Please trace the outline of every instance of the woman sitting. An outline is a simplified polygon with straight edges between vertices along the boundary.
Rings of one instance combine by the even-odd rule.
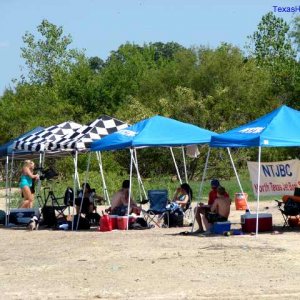
[[[95,190],[90,187],[89,183],[83,183],[82,186],[82,190],[80,190],[78,196],[75,200],[76,208],[76,210],[77,216],[80,212],[86,215],[86,218],[90,219],[94,219],[96,223],[98,223],[100,218],[100,216],[96,211],[95,201],[103,200],[103,198],[97,195],[96,196]]]
[[[187,183],[183,183],[180,187],[177,188],[173,199],[173,202],[177,203],[181,208],[184,211],[188,209],[191,204],[192,200],[193,194],[191,187]]]

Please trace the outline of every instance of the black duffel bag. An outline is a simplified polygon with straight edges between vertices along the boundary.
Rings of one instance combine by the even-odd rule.
[[[177,208],[177,209],[169,211],[164,217],[164,223],[170,227],[181,227],[183,226],[184,214],[181,208]]]

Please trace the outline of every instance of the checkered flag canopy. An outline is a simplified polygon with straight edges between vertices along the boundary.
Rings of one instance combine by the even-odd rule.
[[[82,125],[71,121],[67,121],[69,122],[64,122],[60,124],[51,126],[35,134],[30,135],[20,139],[15,142],[13,146],[14,150],[23,150],[35,152],[40,151],[48,150],[50,143],[60,140],[62,136],[69,135],[73,133],[82,127]]]
[[[116,132],[120,130],[128,127],[128,124],[124,122],[109,116],[104,115],[92,122],[77,129],[74,133],[65,135],[59,140],[54,141],[49,144],[48,150],[56,151],[59,150],[75,150],[82,151],[86,150],[90,148],[91,143],[104,137],[112,133]]]

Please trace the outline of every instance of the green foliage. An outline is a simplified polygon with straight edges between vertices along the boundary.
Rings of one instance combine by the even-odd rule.
[[[250,121],[258,116],[258,111],[261,116],[265,112],[270,110],[270,107],[276,107],[278,103],[274,100],[268,99],[270,87],[270,79],[269,74],[265,71],[258,69],[253,61],[245,59],[240,49],[227,44],[223,44],[215,50],[200,48],[197,53],[199,64],[197,71],[193,79],[192,86],[195,91],[199,93],[203,108],[201,112],[202,117],[199,115],[198,119],[201,120],[200,125],[214,131],[222,132],[236,126]]]
[[[110,115],[132,124],[146,118],[158,114],[200,126],[216,132],[222,132],[255,119],[276,108],[283,103],[299,109],[300,85],[300,67],[292,41],[299,47],[299,17],[295,19],[292,32],[284,20],[270,13],[262,18],[255,33],[250,37],[253,48],[247,57],[238,47],[224,43],[214,49],[200,45],[188,49],[175,42],[164,43],[160,42],[138,45],[131,43],[124,44],[110,54],[106,61],[97,56],[88,58],[81,51],[69,48],[72,42],[71,36],[63,32],[63,28],[44,19],[38,27],[36,35],[27,32],[23,38],[25,45],[21,50],[28,71],[13,89],[6,90],[0,101],[0,127],[2,131],[0,142],[3,143],[37,126],[48,126],[70,120],[85,124],[104,114]],[[157,182],[173,188],[173,180],[177,175],[168,149],[155,148],[138,150],[141,175],[145,178],[164,178]],[[128,150],[103,153],[104,170],[113,189],[118,189],[123,179],[128,177],[130,159]],[[211,154],[207,175],[209,179],[215,177],[228,180],[234,175],[225,150],[213,150]],[[61,179],[71,184],[74,169],[72,156],[64,158],[47,160],[47,164],[56,168],[61,174]],[[200,180],[208,150],[207,146],[200,147],[201,156],[196,159],[187,158],[188,178]],[[299,151],[293,147],[288,149],[267,149],[263,151],[264,160],[277,160],[282,158],[299,156]],[[257,149],[252,149],[233,150],[234,161],[241,170],[246,169],[246,160],[257,160]],[[95,155],[91,155],[91,179],[96,186],[99,167]],[[181,174],[185,173],[181,149],[173,149]],[[87,163],[87,155],[80,155],[78,165],[82,181]]]
[[[293,23],[293,27],[291,32],[290,33],[291,38],[293,38],[299,52],[300,48],[300,17],[298,16],[294,19]]]
[[[271,12],[262,17],[261,21],[258,25],[258,29],[250,38],[254,46],[252,53],[259,65],[268,69],[272,77],[273,86],[272,89],[274,95],[281,99],[281,101],[287,102],[288,104],[292,104],[290,100],[293,96],[293,92],[296,84],[299,78],[298,76],[298,72],[295,72],[298,67],[296,61],[296,53],[293,48],[289,33],[290,31],[289,25],[281,18],[276,16]],[[294,31],[294,35],[297,39],[297,35]]]
[[[261,21],[258,25],[258,30],[249,38],[253,39],[255,49],[254,50],[255,57],[256,57],[260,64],[273,65],[275,58],[278,62],[281,60],[293,59],[295,56],[295,52],[293,51],[292,44],[288,36],[289,29],[289,25],[281,18],[274,15],[274,13],[270,12],[263,16]]]
[[[22,56],[25,60],[25,64],[27,65],[29,73],[28,74],[29,78],[32,83],[40,83],[53,84],[53,77],[55,73],[61,69],[68,69],[74,61],[79,56],[79,52],[75,50],[67,50],[68,46],[72,43],[72,39],[70,35],[64,36],[62,26],[58,27],[47,20],[43,20],[37,28],[38,33],[42,36],[37,41],[36,38],[32,33],[26,32],[23,37],[23,41],[26,46],[21,48]]]

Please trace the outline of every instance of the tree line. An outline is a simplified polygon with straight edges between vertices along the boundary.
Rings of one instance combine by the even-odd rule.
[[[37,126],[48,126],[71,120],[84,124],[104,114],[112,116],[132,124],[140,120],[157,114],[193,124],[220,133],[255,119],[283,104],[300,110],[300,66],[299,61],[300,39],[300,18],[296,17],[290,27],[283,19],[270,12],[263,16],[254,33],[248,37],[248,46],[243,49],[228,43],[222,43],[216,48],[198,46],[187,48],[175,42],[162,43],[158,42],[139,45],[132,43],[122,44],[104,60],[99,57],[88,57],[83,50],[71,48],[73,37],[64,33],[63,28],[44,20],[37,27],[37,35],[27,32],[23,36],[24,46],[20,49],[26,67],[22,76],[14,81],[14,87],[6,89],[0,100],[0,126],[1,130],[0,143],[2,144]],[[147,149],[140,152],[144,166],[142,173],[145,177],[155,173],[165,175],[175,174],[174,167],[169,153],[164,149]],[[107,169],[122,172],[128,169],[129,159],[126,151],[107,154]],[[225,166],[224,154],[219,150],[212,152],[210,175],[232,176]],[[274,160],[298,156],[299,152],[295,147],[287,149],[266,149],[263,160]],[[244,149],[234,151],[236,163],[242,168],[247,160],[257,160],[257,154],[255,149]],[[202,154],[199,159],[188,159],[188,171],[191,178],[197,175],[206,158]],[[175,154],[182,169],[181,153]],[[67,165],[71,163],[63,159],[59,164]]]

